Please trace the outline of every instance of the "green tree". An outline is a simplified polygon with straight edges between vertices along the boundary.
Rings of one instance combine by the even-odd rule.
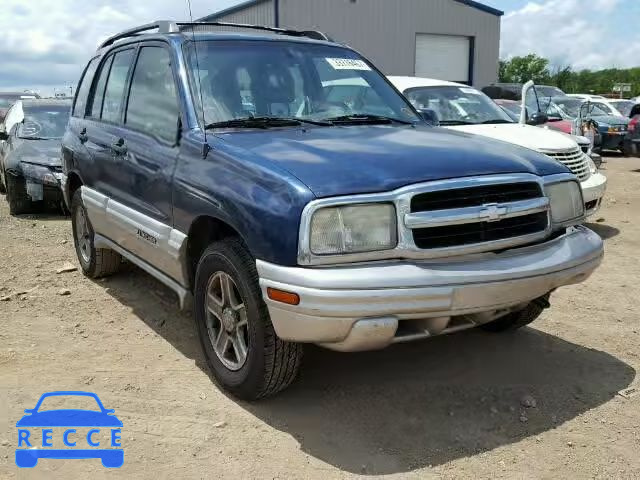
[[[516,56],[500,62],[499,74],[501,82],[515,83],[524,83],[531,80],[538,84],[549,83],[551,76],[549,70],[549,62],[547,59],[534,54],[530,54],[525,56]]]
[[[507,60],[499,60],[499,78],[500,82],[521,83],[531,80],[538,84],[549,84],[557,86],[567,93],[587,93],[613,95],[613,86],[618,83],[628,83],[632,85],[632,91],[624,94],[627,98],[640,95],[640,67],[624,69],[612,68],[595,71],[587,70],[574,71],[570,66],[558,64],[551,67],[548,60],[533,54],[525,56],[513,57]]]

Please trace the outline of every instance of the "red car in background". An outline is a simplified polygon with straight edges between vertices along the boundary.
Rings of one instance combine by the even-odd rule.
[[[521,111],[521,103],[520,101],[504,99],[494,99],[494,102],[500,106],[514,121],[519,122]],[[549,121],[539,126],[548,128],[570,134],[572,133],[572,122],[564,119],[560,116],[553,116],[552,111],[549,117]]]

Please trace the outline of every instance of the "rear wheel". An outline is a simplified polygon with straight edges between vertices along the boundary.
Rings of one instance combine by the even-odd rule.
[[[195,315],[200,341],[208,364],[217,382],[224,388],[242,399],[251,400],[272,395],[287,387],[296,377],[302,357],[302,345],[278,339],[271,322],[267,307],[263,301],[254,260],[240,239],[228,238],[210,245],[202,255],[197,268],[195,287]]]
[[[530,303],[523,309],[506,315],[486,324],[480,326],[483,330],[494,333],[498,333],[508,331],[513,331],[523,327],[535,321],[549,304],[548,301],[548,295],[535,300]]]
[[[17,215],[31,212],[32,208],[32,202],[26,191],[26,186],[24,178],[9,174],[6,177],[6,196],[9,207],[9,211],[11,215]]]
[[[122,264],[122,257],[116,252],[110,249],[95,248],[94,241],[94,232],[81,197],[81,191],[79,188],[73,195],[71,207],[71,217],[75,248],[80,265],[84,274],[91,278],[100,278],[117,272]]]

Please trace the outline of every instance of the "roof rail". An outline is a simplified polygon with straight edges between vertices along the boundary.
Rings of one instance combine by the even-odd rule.
[[[228,22],[206,21],[196,21],[194,22],[179,22],[175,24],[179,27],[177,28],[187,27],[210,26],[231,27],[266,31],[283,35],[301,37],[305,37],[317,40],[332,41],[330,37],[321,31],[309,30],[297,30],[251,24],[233,23]]]
[[[175,22],[169,21],[157,21],[129,29],[108,38],[99,45],[98,49],[101,49],[110,45],[111,45],[117,41],[125,38],[132,37],[151,30],[158,30],[158,33],[165,33],[180,32]]]
[[[108,38],[98,45],[98,50],[114,44],[118,40],[136,36],[140,34],[154,30],[161,34],[181,32],[186,27],[216,26],[225,27],[230,27],[268,31],[278,34],[292,36],[305,37],[317,40],[332,41],[331,38],[322,32],[311,30],[302,30],[302,31],[249,24],[222,22],[178,22],[163,20],[165,21],[158,21],[143,25],[126,30]]]

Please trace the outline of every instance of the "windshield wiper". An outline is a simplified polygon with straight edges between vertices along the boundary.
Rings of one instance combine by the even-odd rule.
[[[494,119],[490,120],[487,120],[479,123],[482,124],[507,124],[514,123],[514,122],[502,119]]]
[[[330,126],[333,124],[323,121],[318,121],[292,117],[276,117],[263,116],[259,117],[246,117],[211,123],[205,126],[206,130],[218,128],[260,128],[265,129],[273,127],[294,126],[304,124],[302,123],[323,126]]]
[[[49,137],[31,136],[19,136],[18,138],[22,139],[31,140],[48,140],[51,138]]]
[[[442,120],[438,122],[440,126],[451,126],[472,125],[476,125],[476,123],[472,122],[465,121],[459,120]]]
[[[350,114],[339,116],[322,119],[327,122],[348,124],[349,123],[382,123],[384,124],[397,123],[405,125],[412,125],[415,123],[410,121],[386,116],[367,114]]]

